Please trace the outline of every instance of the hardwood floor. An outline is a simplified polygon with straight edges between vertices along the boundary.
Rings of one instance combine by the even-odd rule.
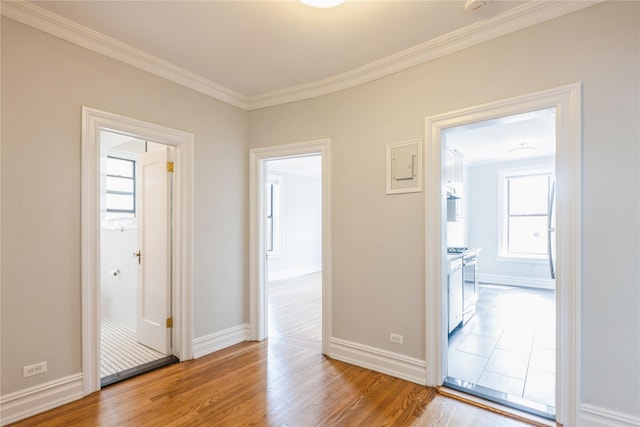
[[[305,275],[268,282],[268,291],[269,315],[268,324],[270,337],[287,337],[310,340],[320,342],[322,338],[322,273],[318,272]]]
[[[175,364],[107,387],[80,400],[14,424],[15,427],[38,426],[299,426],[441,426],[505,427],[530,425],[438,394],[436,390],[331,359],[321,354],[321,343],[308,328],[298,326],[282,329],[263,342],[244,342],[198,359]],[[274,315],[290,316],[291,310],[272,310]],[[301,310],[310,314],[309,319],[318,318],[311,310]],[[280,289],[282,302],[286,297],[284,289]],[[287,324],[281,320],[273,326]]]

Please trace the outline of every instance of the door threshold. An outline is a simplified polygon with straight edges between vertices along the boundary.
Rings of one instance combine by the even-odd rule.
[[[462,381],[447,377],[447,381],[441,386],[435,388],[441,394],[487,410],[501,414],[506,416],[512,418],[538,426],[545,427],[555,427],[559,425],[555,420],[555,416],[550,416],[549,414],[539,415],[537,411],[533,412],[530,408],[519,403],[513,404],[505,399],[493,398],[491,392],[496,393],[495,391],[474,384],[472,389],[458,385]],[[529,402],[519,398],[515,398],[519,401]],[[540,404],[530,402],[536,405],[540,406]],[[513,400],[513,395],[508,397]],[[471,383],[465,383],[466,386]],[[490,393],[483,393],[487,391]]]
[[[163,358],[146,363],[105,377],[101,378],[100,383],[101,388],[108,386],[133,377],[179,362],[179,360],[174,354]]]

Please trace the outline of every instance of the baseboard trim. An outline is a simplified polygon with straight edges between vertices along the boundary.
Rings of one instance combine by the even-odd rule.
[[[544,289],[555,289],[555,281],[552,279],[540,279],[527,277],[487,274],[486,274],[479,273],[479,281],[483,283],[512,286],[537,288]]]
[[[273,272],[269,272],[268,277],[268,281],[280,280],[292,277],[305,275],[308,274],[320,272],[322,271],[322,265],[315,265],[306,267]]]
[[[336,338],[330,338],[329,357],[351,364],[412,382],[422,385],[426,385],[426,361],[392,352],[359,344]]]
[[[581,412],[580,416],[581,420],[580,425],[586,427],[640,427],[640,417],[622,413],[588,404],[582,404],[580,407]]]
[[[78,373],[16,392],[0,397],[0,425],[4,426],[46,411],[80,399],[84,396],[83,391],[83,377],[81,373]]]
[[[201,337],[194,339],[193,344],[193,357],[198,358],[223,349],[236,344],[249,340],[250,336],[250,329],[248,324],[244,324],[236,326]]]

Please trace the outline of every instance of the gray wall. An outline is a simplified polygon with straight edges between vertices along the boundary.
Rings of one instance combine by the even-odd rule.
[[[390,331],[405,335],[402,354],[425,359],[424,193],[385,196],[385,144],[423,137],[425,117],[576,82],[583,82],[583,261],[581,283],[583,320],[580,332],[583,342],[582,402],[640,417],[640,324],[638,268],[639,248],[639,70],[639,4],[635,2],[606,2],[468,49],[361,86],[315,99],[250,112],[251,148],[327,138],[332,140],[333,290],[333,337],[387,350],[399,351],[388,339]]]
[[[195,134],[194,197],[194,285],[194,339],[248,322],[247,226],[248,222],[248,114],[242,110],[2,17],[2,59],[1,236],[2,240],[1,279],[1,395],[81,372],[81,238],[80,215],[81,155],[81,106],[87,106],[189,132]],[[22,366],[48,360],[48,373],[27,378],[22,377]]]
[[[583,82],[583,223],[582,312],[582,402],[638,417],[640,365],[640,287],[638,282],[639,236],[639,43],[638,2],[606,2],[358,87],[316,99],[254,111],[248,113],[2,17],[2,186],[1,395],[77,373],[81,371],[80,298],[80,109],[84,105],[195,133],[194,337],[201,337],[248,321],[247,248],[247,148],[331,138],[333,177],[333,336],[358,343],[397,352],[388,341],[389,331],[404,335],[403,354],[424,359],[424,194],[385,195],[385,144],[424,136],[424,117],[575,82]],[[22,379],[22,366],[48,359],[49,373]]]

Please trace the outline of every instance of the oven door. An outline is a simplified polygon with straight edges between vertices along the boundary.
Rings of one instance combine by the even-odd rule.
[[[475,313],[476,309],[476,305],[478,298],[478,273],[477,269],[478,263],[478,256],[473,256],[464,260],[463,271],[463,296],[464,300],[463,319],[463,324],[466,324]]]

